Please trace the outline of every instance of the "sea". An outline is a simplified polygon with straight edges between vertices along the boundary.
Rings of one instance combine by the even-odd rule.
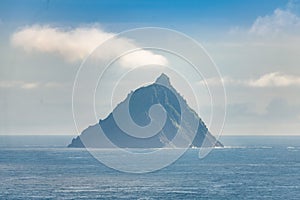
[[[190,149],[173,164],[157,171],[139,174],[125,173],[107,167],[94,158],[86,149],[66,148],[73,136],[0,136],[0,199],[109,199],[139,199],[143,200],[152,199],[218,199],[227,200],[242,199],[282,199],[287,200],[291,199],[300,200],[300,136],[224,136],[219,139],[226,147],[213,149],[205,158],[199,160],[199,149]]]

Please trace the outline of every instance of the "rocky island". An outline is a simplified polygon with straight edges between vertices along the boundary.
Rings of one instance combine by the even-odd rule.
[[[172,141],[179,129],[186,136],[181,140],[189,140],[190,137],[192,140],[187,143],[190,147],[221,147],[223,146],[209,131],[205,124],[194,110],[189,107],[186,101],[176,90],[171,84],[169,77],[165,74],[161,74],[154,83],[147,86],[141,87],[130,93],[124,101],[117,105],[113,111],[105,119],[101,120],[96,124],[87,128],[78,136],[72,140],[68,147],[78,148],[82,148],[86,147],[91,148],[108,148],[112,145],[109,145],[98,136],[100,128],[104,132],[109,141],[119,148],[150,148],[181,147],[180,142],[173,144]],[[150,137],[143,137],[143,135],[147,133],[140,131],[141,137],[135,137],[129,134],[118,126],[121,125],[115,121],[116,116],[124,122],[123,124],[129,124],[128,117],[138,126],[145,127],[154,120],[153,116],[149,116],[149,109],[154,105],[158,105],[162,106],[166,113],[165,122],[160,130],[154,135]],[[193,121],[197,123],[195,133],[191,133],[194,131],[192,125]],[[130,118],[126,114],[129,108]],[[185,119],[181,119],[183,114],[185,115]],[[81,142],[87,140],[90,142]]]

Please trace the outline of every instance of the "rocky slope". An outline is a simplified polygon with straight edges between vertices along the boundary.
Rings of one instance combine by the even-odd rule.
[[[101,139],[99,131],[101,127],[107,138],[115,145],[122,148],[152,148],[175,147],[182,147],[188,144],[190,147],[211,146],[223,147],[223,145],[210,133],[205,125],[196,112],[191,109],[184,98],[172,86],[167,75],[162,74],[153,84],[140,88],[130,93],[124,101],[120,103],[106,119],[100,120],[98,124],[89,127],[82,132],[80,136],[74,138],[68,147],[84,147],[84,146],[96,148],[108,148],[112,146],[107,144],[107,142]],[[165,122],[158,131],[158,133],[150,137],[147,137],[147,131],[140,131],[138,137],[133,136],[124,132],[134,131],[134,126],[130,125],[131,120],[138,126],[143,127],[148,126],[152,132],[156,129],[154,122],[159,124],[163,115],[159,109],[153,116],[149,115],[151,106],[158,104],[163,107],[166,113],[164,120]],[[182,137],[174,138],[179,130]],[[149,127],[152,121],[152,126]],[[83,143],[82,141],[89,141]]]

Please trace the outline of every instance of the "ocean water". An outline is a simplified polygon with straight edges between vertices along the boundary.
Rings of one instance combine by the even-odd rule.
[[[101,164],[84,149],[69,149],[64,147],[70,140],[71,136],[59,137],[50,136],[37,138],[28,136],[18,137],[0,136],[0,199],[173,199],[285,199],[300,200],[300,137],[224,137],[220,139],[227,147],[215,149],[204,159],[198,159],[198,149],[190,149],[178,160],[171,165],[158,171],[144,174],[129,174],[116,171]]]

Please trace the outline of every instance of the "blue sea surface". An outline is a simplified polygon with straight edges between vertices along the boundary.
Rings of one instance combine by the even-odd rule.
[[[198,149],[190,149],[178,160],[170,166],[155,172],[140,174],[131,174],[116,171],[105,166],[95,159],[84,149],[71,149],[64,146],[71,140],[70,136],[61,137],[49,136],[44,136],[33,141],[34,136],[21,136],[17,137],[9,136],[0,136],[0,199],[171,199],[273,199],[300,199],[300,137],[224,137],[220,139],[227,147],[214,149],[210,154],[203,159],[198,158]]]

